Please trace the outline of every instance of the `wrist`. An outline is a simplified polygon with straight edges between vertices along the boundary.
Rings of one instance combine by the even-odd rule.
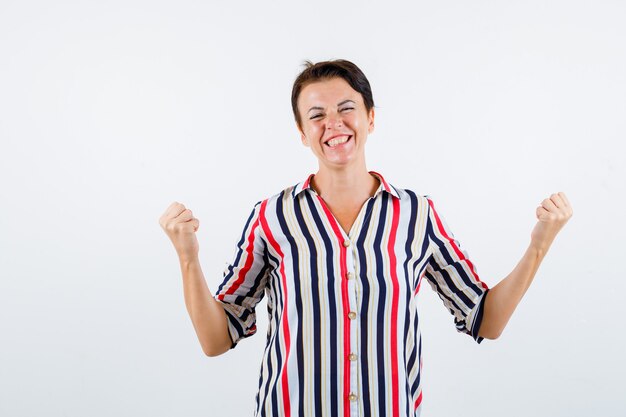
[[[535,239],[531,239],[531,242],[529,246],[529,250],[531,250],[536,257],[540,257],[542,258],[547,252],[551,244],[551,242],[541,241]]]
[[[184,256],[179,256],[179,262],[181,267],[188,267],[197,264],[199,264],[199,260],[198,255],[194,256],[182,255]]]

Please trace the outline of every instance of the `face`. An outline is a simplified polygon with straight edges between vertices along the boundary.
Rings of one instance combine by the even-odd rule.
[[[357,162],[365,163],[364,148],[368,134],[374,130],[374,109],[366,110],[361,94],[356,91],[342,78],[333,78],[328,80],[320,81],[307,85],[300,93],[297,103],[301,119],[301,126],[299,130],[301,134],[302,143],[310,148],[319,160],[320,164],[329,167],[341,167]]]

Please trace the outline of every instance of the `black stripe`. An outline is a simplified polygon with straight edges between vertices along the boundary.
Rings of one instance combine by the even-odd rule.
[[[476,313],[477,315],[474,322],[471,333],[472,337],[480,344],[484,338],[478,336],[478,334],[483,318],[484,306],[489,289],[487,289],[483,295],[477,312]]]
[[[476,282],[468,276],[465,270],[462,265],[463,261],[455,261],[446,247],[442,240],[439,239],[434,232],[433,228],[429,228],[433,232],[430,235],[431,240],[435,242],[447,264],[452,266],[455,268],[465,284],[473,290],[477,295],[481,295],[483,292],[483,290],[477,286]],[[450,238],[454,240],[452,233],[453,232],[447,231]],[[457,241],[456,245],[460,251],[461,250],[460,245]],[[443,220],[440,215],[439,217],[443,224]],[[429,217],[429,224],[430,222],[430,215]]]
[[[262,202],[255,203],[255,205],[247,219],[240,238],[236,246],[238,249],[233,263],[229,264],[227,268],[227,272],[224,272],[224,278],[222,282],[218,287],[217,294],[221,293],[223,287],[233,275],[233,266],[239,264],[241,257],[243,253],[243,244],[245,241],[247,236],[246,232],[252,220],[255,216],[257,210],[257,206]]]
[[[369,306],[370,288],[367,266],[367,259],[365,246],[365,242],[371,223],[371,213],[376,200],[372,198],[367,205],[362,227],[361,231],[356,243],[357,251],[359,259],[359,278],[362,288],[362,301],[361,308],[359,313],[360,319],[361,348],[359,356],[359,364],[361,368],[361,376],[363,389],[363,393],[370,393],[369,380],[369,359],[367,349],[369,344],[368,337]],[[365,416],[372,416],[371,407],[372,395],[362,396]]]
[[[403,361],[405,372],[405,389],[408,395],[410,392],[409,380],[408,376],[410,367],[408,365],[406,354],[406,347],[408,343],[409,328],[411,317],[409,306],[414,293],[412,285],[416,281],[409,275],[409,262],[413,256],[412,247],[415,237],[415,230],[417,219],[417,197],[413,192],[409,192],[410,210],[408,227],[405,246],[406,257],[403,266],[406,292],[405,297],[405,316],[404,318],[405,324],[402,342],[403,350]],[[410,414],[410,405],[408,400],[406,403],[406,415]]]
[[[434,276],[429,272],[428,266],[424,275],[442,300],[444,299],[449,301],[458,311],[462,311],[458,305],[449,297],[442,292],[441,288],[437,282]],[[427,239],[432,239],[434,235],[433,226],[429,218],[426,227],[426,231]],[[434,260],[434,256],[431,255],[427,263],[433,269],[433,263],[436,268],[437,264]],[[450,289],[455,288],[454,284],[448,283],[447,284]],[[454,311],[450,311],[454,314]]]
[[[265,242],[262,241],[264,248],[263,247],[264,259],[263,266],[255,278],[253,284],[247,293],[238,295],[235,299],[234,304],[239,305],[244,305],[249,304],[244,300],[249,299],[254,299],[257,304],[263,297],[264,293],[264,287],[263,283],[271,269],[270,265],[267,261]],[[249,309],[246,308],[242,314],[241,319],[244,323],[248,319],[249,315],[255,312],[255,308]],[[251,324],[253,325],[256,320]],[[247,276],[245,280],[248,280]]]
[[[456,286],[449,272],[444,268],[449,265],[440,265],[437,261],[436,257],[432,256],[430,260],[430,264],[431,268],[434,273],[438,273],[443,279],[445,283],[449,290],[459,298],[464,304],[470,308],[473,308],[474,302],[465,295],[464,291]],[[455,267],[455,269],[459,269]]]
[[[275,301],[275,306],[273,319],[274,323],[274,330],[271,343],[277,359],[276,363],[278,367],[273,381],[271,379],[272,372],[270,370],[270,377],[268,377],[268,384],[266,387],[266,397],[267,399],[268,389],[271,391],[270,395],[272,407],[272,417],[278,417],[278,409],[277,386],[280,374],[280,365],[282,362],[282,356],[280,352],[279,333],[280,335],[280,316],[279,312],[282,311],[283,306],[282,295],[282,291],[280,283],[279,266],[279,260],[268,253],[269,260],[275,264],[274,270],[272,273],[272,279],[270,282],[270,288],[273,293],[273,297]],[[269,362],[271,363],[271,357]]]
[[[235,327],[236,331],[241,338],[246,337],[244,330],[236,316],[232,313],[226,308],[224,308],[224,310],[228,318],[229,323],[233,325]],[[231,349],[236,346],[237,342],[233,342]]]
[[[272,372],[271,360],[269,356],[271,343],[274,332],[272,331],[273,323],[272,315],[274,303],[274,296],[272,291],[268,291],[266,303],[269,321],[268,326],[268,330],[266,336],[266,343],[263,356],[263,362],[261,363],[260,372],[259,384],[257,398],[257,415],[265,416],[265,402],[268,397],[267,395],[269,388],[269,381],[271,380]],[[263,397],[263,402],[260,401],[260,395],[264,380],[263,377],[263,364],[268,363],[268,369],[267,382],[265,388],[265,394]],[[268,253],[264,252],[264,263],[269,265]]]
[[[305,196],[314,220],[324,243],[326,263],[328,296],[329,302],[329,316],[327,320],[330,330],[330,374],[325,377],[331,382],[331,387],[330,391],[331,399],[330,410],[338,410],[338,402],[337,393],[339,389],[337,385],[340,377],[337,360],[338,350],[337,332],[338,322],[337,306],[334,288],[334,282],[335,278],[338,274],[334,270],[333,258],[334,252],[332,242],[320,217],[318,209],[309,192],[304,192]]]
[[[413,324],[414,337],[416,338],[416,343],[419,338],[419,353],[415,346],[414,347],[409,358],[409,369],[411,372],[416,365],[417,367],[417,373],[415,381],[411,384],[411,391],[412,397],[414,397],[418,388],[420,380],[421,368],[420,370],[421,354],[421,335],[419,332],[419,315],[415,314],[415,320]]]
[[[311,288],[313,311],[313,341],[308,341],[313,343],[314,400],[314,415],[319,416],[323,415],[321,388],[321,382],[324,375],[321,373],[323,366],[321,359],[321,329],[320,325],[321,321],[319,283],[319,272],[317,269],[317,260],[318,254],[312,234],[308,228],[303,216],[301,204],[304,203],[303,199],[297,199],[294,204],[294,213],[304,237],[305,237],[310,255],[310,266]]]
[[[387,391],[385,388],[391,381],[385,381],[385,359],[384,355],[385,347],[388,343],[384,336],[386,325],[384,319],[384,315],[386,296],[386,291],[385,274],[382,250],[381,251],[382,237],[385,228],[388,202],[389,198],[387,193],[382,193],[382,198],[380,215],[374,242],[374,250],[376,262],[376,272],[375,270],[376,281],[379,286],[379,293],[377,309],[377,328],[381,330],[377,335],[377,345],[378,401],[378,415],[384,416],[386,410],[385,395]]]
[[[303,363],[304,357],[302,322],[303,313],[302,308],[302,299],[299,269],[299,253],[296,242],[285,220],[284,213],[285,196],[283,191],[277,199],[276,210],[277,219],[282,231],[290,246],[292,259],[292,267],[294,290],[294,296],[289,298],[295,301],[295,303],[298,320],[297,327],[290,323],[289,330],[291,335],[291,339],[295,341],[295,347],[298,372],[298,391],[300,400],[304,398],[304,380],[305,376]],[[298,401],[298,416],[304,417],[303,401]],[[294,201],[291,197],[290,201]],[[293,333],[295,330],[295,338]]]

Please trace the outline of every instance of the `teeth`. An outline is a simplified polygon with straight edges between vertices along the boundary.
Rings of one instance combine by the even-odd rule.
[[[334,138],[327,142],[330,147],[333,147],[346,142],[349,138],[349,136],[344,136],[340,138]]]

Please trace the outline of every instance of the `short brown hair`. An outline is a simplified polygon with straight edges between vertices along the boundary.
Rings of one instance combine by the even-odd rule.
[[[337,77],[344,79],[353,89],[361,94],[367,111],[374,107],[372,92],[369,82],[363,72],[353,63],[347,60],[340,59],[312,63],[309,59],[303,62],[305,68],[297,77],[293,85],[291,99],[293,112],[297,125],[301,128],[301,118],[297,106],[297,100],[302,90],[311,83]]]

